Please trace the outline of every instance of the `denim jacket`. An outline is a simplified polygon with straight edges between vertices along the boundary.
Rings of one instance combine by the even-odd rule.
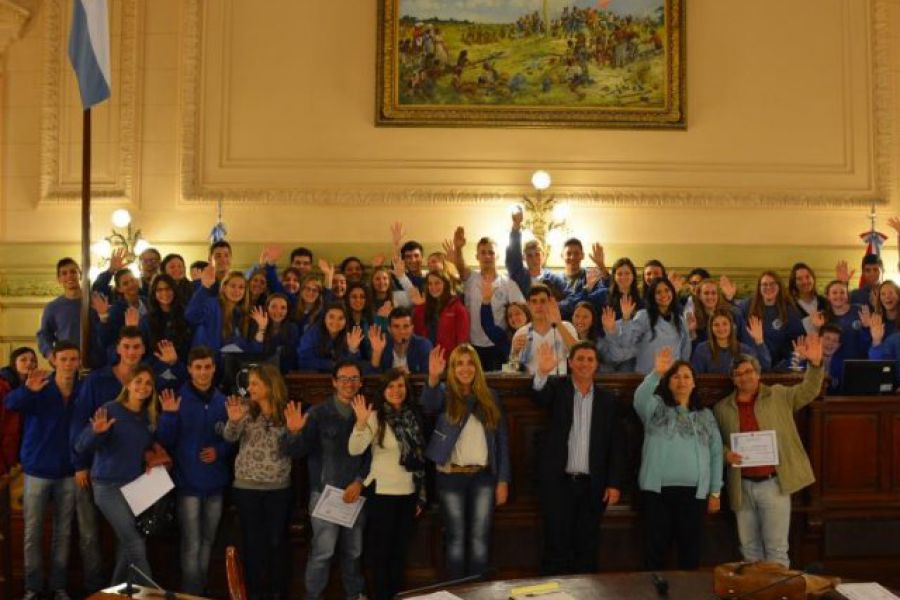
[[[425,451],[426,457],[437,464],[444,464],[448,462],[461,432],[465,424],[466,418],[462,419],[457,425],[449,421],[445,410],[446,390],[443,383],[436,387],[431,387],[426,384],[420,397],[425,414],[438,414],[434,431]],[[488,465],[492,474],[500,482],[511,482],[511,471],[506,417],[495,391],[491,390],[494,401],[500,411],[500,419],[496,430],[485,428],[485,433],[488,451]],[[470,414],[474,406],[474,398],[469,397],[468,408]]]

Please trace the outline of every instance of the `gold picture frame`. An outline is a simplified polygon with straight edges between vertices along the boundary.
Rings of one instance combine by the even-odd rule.
[[[377,70],[376,125],[410,127],[517,127],[686,129],[685,27],[684,0],[533,0],[533,11],[527,1],[486,3],[481,0],[379,0]]]

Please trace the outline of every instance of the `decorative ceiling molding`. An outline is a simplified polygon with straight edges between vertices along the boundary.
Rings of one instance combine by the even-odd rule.
[[[109,202],[134,202],[136,171],[139,159],[140,98],[138,67],[141,49],[137,0],[117,0],[111,14],[120,16],[118,46],[115,38],[111,39],[111,50],[118,60],[118,68],[113,67],[115,75],[109,109],[114,111],[112,121],[118,133],[118,145],[115,152],[118,163],[111,182],[92,181],[92,199]],[[41,158],[41,190],[39,204],[62,204],[79,202],[81,197],[81,180],[64,181],[61,166],[75,140],[64,139],[61,124],[63,111],[68,110],[63,91],[64,78],[70,76],[65,71],[68,67],[65,45],[68,36],[64,30],[63,7],[70,4],[61,0],[48,0],[44,3],[46,24],[43,54]]]
[[[12,43],[19,39],[24,28],[31,16],[31,12],[12,0],[0,0],[0,55],[3,55]]]
[[[897,157],[894,150],[895,129],[894,100],[891,78],[897,59],[890,52],[892,27],[890,0],[867,0],[869,18],[865,32],[869,46],[868,59],[871,69],[863,79],[871,86],[870,147],[872,181],[867,190],[796,191],[792,189],[678,188],[554,188],[556,193],[575,203],[601,207],[782,208],[848,209],[889,204],[895,185]],[[181,110],[180,173],[182,201],[224,201],[240,204],[345,205],[468,205],[489,204],[520,198],[522,187],[487,186],[459,189],[442,186],[384,186],[270,187],[256,186],[246,187],[204,184],[201,168],[203,142],[201,129],[204,15],[202,0],[185,0],[181,81]],[[319,158],[299,164],[291,164],[291,168],[333,168],[347,162],[361,168],[382,168],[384,161],[345,161]],[[853,172],[853,157],[846,154],[846,164],[836,166],[844,172]],[[722,170],[716,165],[687,165],[690,170]],[[851,84],[846,52],[843,76],[846,89]],[[773,165],[773,171],[793,171],[801,165]],[[845,0],[841,10],[846,14],[857,0]],[[852,139],[854,123],[849,123],[846,140]],[[754,171],[750,166],[738,166],[738,171]],[[246,164],[232,165],[250,169],[252,160]],[[846,44],[851,36],[846,30],[843,37]],[[462,160],[452,168],[465,168]],[[438,166],[419,163],[419,167]],[[477,168],[488,168],[495,165],[487,164]]]

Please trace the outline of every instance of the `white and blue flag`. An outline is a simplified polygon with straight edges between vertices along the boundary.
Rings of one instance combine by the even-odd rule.
[[[83,106],[86,110],[110,97],[111,77],[109,42],[109,25],[107,0],[73,0],[73,14],[69,40],[68,54],[78,81]]]

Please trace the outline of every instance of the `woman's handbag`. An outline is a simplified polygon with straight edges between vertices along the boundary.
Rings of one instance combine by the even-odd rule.
[[[714,569],[714,590],[717,597],[723,600],[727,600],[739,598],[743,600],[802,600],[819,597],[840,583],[840,578],[809,575],[797,570],[791,570],[778,563],[768,562],[736,562],[719,565]]]

